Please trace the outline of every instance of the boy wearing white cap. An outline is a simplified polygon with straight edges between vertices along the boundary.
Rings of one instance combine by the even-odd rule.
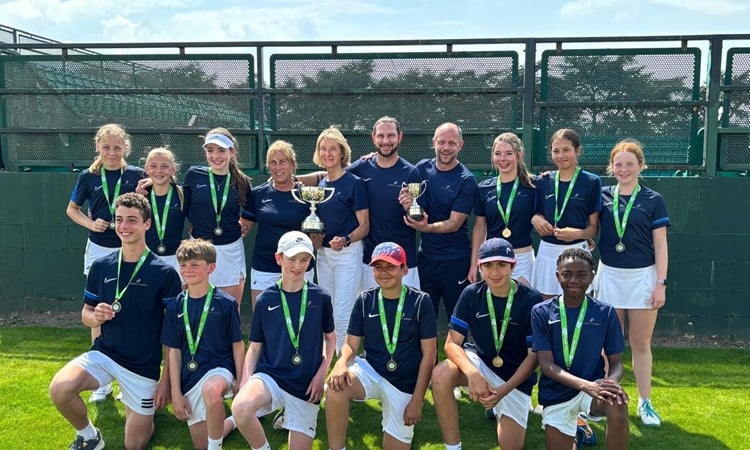
[[[232,403],[232,412],[238,428],[253,449],[270,449],[258,417],[284,407],[284,428],[289,429],[289,448],[311,448],[315,433],[320,400],[323,394],[323,386],[335,348],[335,337],[331,298],[323,289],[305,280],[304,276],[310,265],[314,255],[312,242],[308,236],[298,231],[290,231],[280,238],[275,258],[281,269],[281,280],[275,285],[263,291],[258,297],[252,320],[249,345],[239,392]]]
[[[384,242],[374,248],[370,262],[378,287],[361,292],[356,298],[341,354],[329,378],[326,402],[326,418],[329,448],[338,450],[345,448],[349,414],[349,401],[376,398],[382,402],[383,449],[410,449],[415,424],[420,421],[425,394],[436,356],[437,334],[435,312],[428,294],[401,283],[408,270],[406,252],[394,242]],[[365,359],[356,356],[363,342]]]
[[[478,253],[478,264],[483,281],[470,285],[462,292],[449,323],[449,330],[445,345],[447,359],[435,368],[432,375],[433,398],[446,449],[454,450],[461,448],[457,409],[453,391],[455,386],[467,386],[470,398],[493,410],[497,419],[497,433],[499,446],[504,449],[523,449],[532,389],[536,381],[535,369],[537,365],[536,355],[532,352],[531,311],[533,305],[543,300],[539,292],[513,280],[511,274],[515,265],[515,254],[509,242],[501,238],[492,238],[481,244]],[[475,346],[465,347],[465,338],[469,333],[474,337]]]

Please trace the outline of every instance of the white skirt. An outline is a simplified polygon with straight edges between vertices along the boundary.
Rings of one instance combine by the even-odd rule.
[[[216,269],[209,275],[210,283],[218,287],[234,286],[239,284],[242,279],[246,279],[246,260],[243,240],[240,238],[234,242],[222,245],[215,245],[217,253]]]
[[[529,252],[515,253],[516,263],[512,273],[512,278],[517,280],[523,278],[529,283],[531,283],[535,261],[535,255],[532,249]]]
[[[600,262],[598,266],[597,275],[595,283],[598,300],[611,305],[617,309],[651,309],[652,294],[656,284],[656,269],[655,265],[642,268],[617,268],[608,266]]]
[[[556,276],[557,262],[558,258],[566,249],[579,248],[590,252],[589,244],[586,240],[576,244],[564,245],[551,244],[544,241],[540,241],[532,275],[531,286],[546,295],[559,295],[563,293]]]

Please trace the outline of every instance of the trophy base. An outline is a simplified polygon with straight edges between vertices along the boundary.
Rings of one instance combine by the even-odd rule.
[[[408,216],[412,219],[416,221],[421,221],[424,217],[424,213],[421,207],[417,205],[414,205],[408,209]]]
[[[301,227],[301,231],[305,233],[324,233],[325,230],[323,222],[303,222]]]
[[[423,220],[424,216],[423,214],[411,214],[411,213],[407,215],[412,219],[416,221],[420,221]]]

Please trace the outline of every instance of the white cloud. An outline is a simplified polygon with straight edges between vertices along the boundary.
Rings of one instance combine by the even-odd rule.
[[[573,18],[592,15],[602,10],[606,10],[618,5],[618,0],[575,0],[565,3],[560,10],[560,14],[564,17]]]
[[[724,0],[714,0],[710,2],[703,0],[651,0],[654,4],[658,4],[668,6],[679,9],[683,9],[692,12],[698,12],[703,14],[716,15],[729,15],[743,12],[750,11],[750,4],[746,1]]]

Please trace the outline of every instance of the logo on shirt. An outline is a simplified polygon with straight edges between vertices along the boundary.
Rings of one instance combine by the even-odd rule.
[[[363,178],[364,183],[365,182],[368,182],[374,178],[370,177],[368,178]]]
[[[97,186],[93,189],[96,191],[97,191],[101,190],[103,186],[101,185]]]
[[[489,316],[489,313],[484,314],[480,314],[478,311],[475,315],[475,319],[476,317],[477,319]]]
[[[196,184],[195,189],[200,189],[208,186],[209,185],[203,184]]]
[[[368,317],[370,318],[374,318],[379,316],[381,314],[376,314],[368,313]]]
[[[272,203],[273,200],[270,198],[266,198],[262,199],[261,203],[265,204],[270,203]]]
[[[272,311],[279,308],[282,305],[277,305],[273,307],[269,306],[268,307],[268,311]]]
[[[107,284],[118,279],[117,277],[112,278],[108,278],[104,277],[106,278],[102,281],[106,284]]]
[[[177,316],[177,318],[179,318],[183,317],[184,313],[178,313]]]
[[[553,320],[549,319],[548,322],[549,325],[553,324],[558,323],[560,322],[559,318],[558,320]]]
[[[545,195],[545,200],[554,197],[554,192],[553,194],[549,194]]]

